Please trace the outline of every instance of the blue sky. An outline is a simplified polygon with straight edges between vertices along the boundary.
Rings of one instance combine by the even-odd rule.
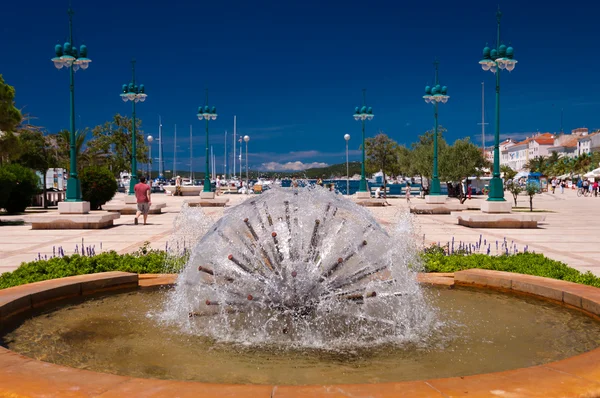
[[[280,168],[288,162],[335,164],[345,162],[344,133],[350,133],[351,160],[359,160],[360,124],[351,118],[355,106],[362,104],[361,89],[367,88],[367,103],[374,108],[375,119],[367,124],[367,137],[381,130],[399,142],[408,145],[433,125],[433,109],[422,100],[424,85],[433,83],[433,58],[440,59],[440,81],[449,88],[450,101],[440,108],[440,123],[449,130],[446,137],[450,142],[467,135],[480,144],[481,82],[485,82],[487,137],[491,143],[494,119],[494,75],[482,71],[477,63],[485,43],[496,44],[495,2],[466,0],[457,2],[433,0],[428,2],[368,1],[228,1],[196,2],[175,0],[171,2],[131,0],[73,1],[75,45],[87,44],[92,64],[88,70],[76,72],[76,111],[78,127],[99,125],[117,113],[131,115],[131,106],[120,101],[120,86],[130,80],[130,58],[137,58],[137,81],[146,85],[148,100],[138,106],[137,115],[143,120],[145,133],[157,136],[159,114],[163,117],[166,169],[172,168],[173,126],[177,124],[179,169],[189,169],[189,125],[194,129],[193,147],[195,170],[204,169],[204,124],[195,117],[197,107],[204,104],[204,88],[210,89],[209,104],[216,106],[220,117],[210,124],[210,140],[217,155],[218,172],[222,172],[224,133],[228,131],[230,150],[233,118],[237,114],[238,133],[250,135],[250,168]],[[564,109],[564,131],[583,126],[591,128],[600,127],[594,64],[598,64],[596,16],[600,6],[592,2],[564,3],[552,8],[546,1],[506,1],[500,3],[503,12],[502,41],[513,46],[518,64],[513,73],[502,72],[501,113],[501,134],[518,138],[529,132],[560,131],[560,112]],[[66,40],[68,33],[67,1],[33,1],[3,3],[1,74],[17,90],[17,105],[37,118],[35,122],[52,132],[69,126],[68,72],[52,67],[53,46]]]

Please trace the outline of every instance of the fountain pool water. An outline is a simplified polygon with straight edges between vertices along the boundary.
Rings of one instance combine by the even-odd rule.
[[[427,303],[416,279],[416,271],[419,264],[410,234],[404,228],[389,234],[376,222],[369,211],[342,197],[317,186],[295,189],[274,189],[230,209],[193,248],[188,262],[166,304],[162,319],[195,334],[211,337],[217,340],[250,344],[278,344],[308,347],[336,348],[350,346],[417,341],[428,335],[436,323],[435,313]]]

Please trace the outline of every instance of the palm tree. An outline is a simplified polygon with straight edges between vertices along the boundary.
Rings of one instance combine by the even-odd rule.
[[[61,130],[56,136],[56,141],[58,145],[58,154],[59,162],[62,168],[69,169],[70,165],[70,132],[67,130]],[[78,169],[80,169],[84,166],[89,164],[89,160],[88,156],[83,149],[87,134],[87,129],[76,131],[75,136],[75,149]]]
[[[545,174],[546,168],[547,167],[545,158],[541,156],[536,156],[536,157],[529,159],[525,165],[525,169],[526,168],[531,172],[538,172],[544,174]]]

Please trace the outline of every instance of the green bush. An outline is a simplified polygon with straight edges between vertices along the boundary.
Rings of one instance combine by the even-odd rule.
[[[102,272],[115,271],[138,273],[160,273],[164,272],[167,257],[165,252],[159,251],[150,251],[146,255],[130,254],[120,255],[112,251],[90,256],[74,255],[35,261],[23,264],[13,272],[8,272],[0,275],[0,289],[40,281],[57,278]]]
[[[541,254],[529,253],[521,253],[514,255],[491,256],[482,254],[474,254],[466,256],[462,255],[451,255],[447,256],[439,253],[423,253],[425,272],[452,272],[474,268],[492,270],[511,272],[545,277],[600,287],[600,278],[595,276],[590,272],[583,273],[561,262],[550,259]]]
[[[15,175],[11,173],[3,167],[0,167],[0,187],[3,187],[0,190],[0,209],[5,208],[16,181]]]
[[[117,191],[118,185],[111,171],[105,167],[91,166],[83,169],[83,170],[80,174],[79,173],[83,200],[90,202],[90,208],[93,210],[99,210],[102,205],[111,200]]]
[[[30,169],[17,164],[9,164],[2,167],[2,171],[0,174],[0,184],[3,178],[8,185],[1,185],[2,189],[9,192],[5,201],[1,207],[4,207],[8,213],[19,213],[25,211],[26,207],[30,206],[33,196],[39,192],[39,187],[40,181],[34,171]],[[10,175],[14,176],[14,180],[11,179]],[[4,193],[0,196],[6,196]]]

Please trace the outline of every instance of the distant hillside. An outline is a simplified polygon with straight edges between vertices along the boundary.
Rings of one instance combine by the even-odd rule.
[[[302,171],[284,171],[260,172],[260,176],[268,178],[280,178],[293,177],[314,179],[319,178],[323,178],[327,179],[335,177],[346,176],[346,164],[342,163],[320,168],[313,168]],[[349,162],[349,174],[352,176],[361,172],[361,162]],[[256,171],[250,171],[250,175],[256,175]]]

